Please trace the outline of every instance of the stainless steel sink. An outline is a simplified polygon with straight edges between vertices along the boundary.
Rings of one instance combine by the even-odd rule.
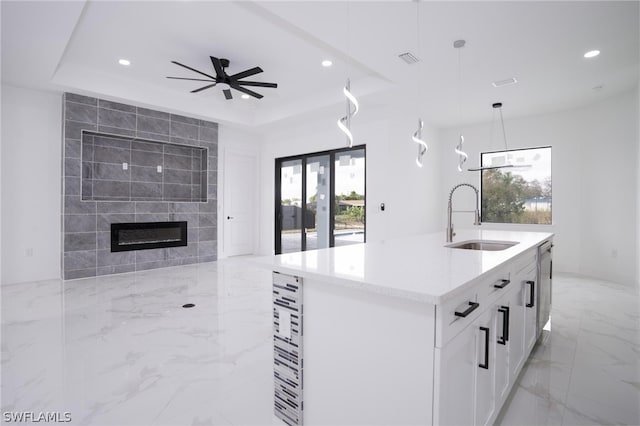
[[[495,251],[499,251],[504,250],[518,244],[518,242],[508,241],[482,240],[468,240],[466,241],[459,242],[446,245],[445,247],[461,249],[472,250]]]

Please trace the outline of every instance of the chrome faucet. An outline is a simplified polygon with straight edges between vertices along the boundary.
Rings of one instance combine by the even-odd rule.
[[[480,215],[479,208],[479,193],[478,189],[474,186],[470,184],[466,183],[462,183],[455,186],[450,192],[448,202],[448,220],[446,232],[446,242],[452,242],[453,238],[455,234],[452,222],[452,212],[463,212],[474,213],[475,220],[474,225],[478,226],[481,225]],[[476,197],[476,207],[475,211],[465,210],[452,210],[452,197],[457,188],[467,186],[471,188],[475,191]]]

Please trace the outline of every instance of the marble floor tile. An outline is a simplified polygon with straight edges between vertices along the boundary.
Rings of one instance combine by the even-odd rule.
[[[271,272],[255,267],[249,258],[233,258],[211,263],[68,281],[53,280],[2,286],[2,315],[1,411],[48,411],[71,412],[73,425],[280,425],[273,414]],[[621,285],[576,276],[555,274],[551,333],[537,344],[501,414],[501,425],[640,424],[638,409],[640,405],[640,319],[638,294]],[[195,303],[195,308],[182,308],[184,303]]]
[[[637,291],[619,284],[570,275],[555,274],[553,285],[553,300],[551,334],[538,341],[519,378],[518,385],[512,392],[509,403],[505,405],[500,419],[502,425],[547,424],[578,425],[640,425],[640,338],[639,327],[640,298]],[[537,406],[542,413],[532,411],[531,406]],[[530,401],[528,405],[521,401]]]

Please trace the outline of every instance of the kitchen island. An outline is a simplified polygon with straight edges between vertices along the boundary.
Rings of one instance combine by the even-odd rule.
[[[429,234],[379,242],[279,255],[268,260],[273,276],[275,414],[287,424],[490,424],[495,420],[538,336],[538,247],[552,239],[552,233],[493,231],[459,231],[455,241],[497,241],[483,250],[446,247],[444,233]]]

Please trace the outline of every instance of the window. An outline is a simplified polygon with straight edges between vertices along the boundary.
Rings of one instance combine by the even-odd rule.
[[[494,167],[482,171],[481,184],[482,222],[494,223],[545,224],[552,224],[552,188],[551,165],[551,147],[523,149],[481,153],[481,164],[483,168]],[[506,165],[513,165],[513,167],[502,167]]]

